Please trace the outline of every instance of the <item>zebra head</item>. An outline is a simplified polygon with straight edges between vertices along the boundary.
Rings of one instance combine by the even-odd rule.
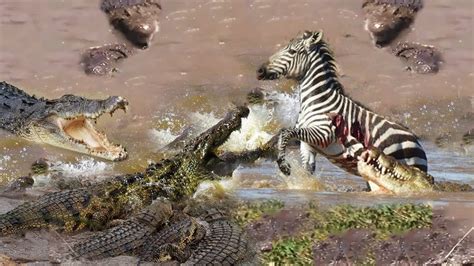
[[[268,61],[261,66],[257,71],[257,79],[262,80],[272,80],[277,79],[283,76],[290,79],[299,79],[305,74],[310,64],[309,55],[322,41],[323,35],[323,31],[305,31],[302,35],[292,40],[283,48],[271,56]]]

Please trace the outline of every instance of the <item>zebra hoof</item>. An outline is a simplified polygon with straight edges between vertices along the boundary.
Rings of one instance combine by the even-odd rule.
[[[286,160],[282,159],[283,160],[277,160],[280,171],[285,175],[288,176],[291,174],[291,167],[289,163]]]

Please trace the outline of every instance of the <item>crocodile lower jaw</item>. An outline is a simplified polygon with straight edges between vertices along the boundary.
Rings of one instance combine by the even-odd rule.
[[[394,159],[381,153],[375,149],[369,149],[362,154],[358,162],[358,170],[360,175],[366,180],[379,186],[381,191],[391,193],[400,193],[423,192],[433,191],[433,189],[428,180],[424,180],[431,176],[413,167],[398,162]]]
[[[59,117],[55,117],[54,119],[58,127],[67,138],[69,142],[76,146],[82,146],[86,153],[95,156],[116,161],[125,159],[127,155],[125,148],[120,145],[111,143],[108,139],[104,132],[99,131],[94,125],[96,119],[87,118],[82,116],[70,119],[66,119]]]

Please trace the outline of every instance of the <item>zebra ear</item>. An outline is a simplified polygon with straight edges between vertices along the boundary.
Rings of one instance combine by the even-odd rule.
[[[322,31],[318,31],[312,32],[306,31],[303,35],[304,40],[304,44],[305,48],[308,52],[317,44],[321,41],[323,37],[323,33]]]
[[[308,30],[304,31],[303,35],[303,39],[307,39],[311,37],[313,34],[311,31],[306,31]]]

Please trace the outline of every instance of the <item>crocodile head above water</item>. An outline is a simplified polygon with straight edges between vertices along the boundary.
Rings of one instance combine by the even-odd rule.
[[[393,158],[384,154],[377,149],[372,147],[363,152],[358,161],[358,171],[365,179],[378,185],[384,192],[399,193],[416,192],[429,191],[433,190],[434,178],[430,175],[414,167],[398,162]]]
[[[118,109],[126,110],[128,103],[123,97],[113,96],[103,100],[94,100],[72,95],[65,95],[57,99],[51,100],[31,96],[19,89],[5,82],[0,82],[0,127],[29,140],[47,144],[115,161],[127,158],[127,151],[120,145],[112,144],[103,132],[99,131],[94,125],[97,119],[105,113],[113,114]]]
[[[127,39],[136,46],[142,48],[147,48],[152,40],[155,33],[159,31],[159,27],[158,16],[161,11],[161,5],[159,0],[102,0],[101,9],[108,15],[110,23],[118,30],[122,32]]]
[[[366,14],[365,28],[370,34],[373,40],[377,46],[381,47],[385,46],[397,38],[404,29],[408,28],[413,21],[417,12],[422,8],[423,4],[422,0],[364,0],[362,7]]]
[[[402,60],[406,66],[406,69],[416,73],[422,74],[435,73],[439,71],[439,66],[442,61],[441,55],[433,46],[425,45],[417,43],[409,42],[401,42],[396,45],[392,50],[393,53]]]

